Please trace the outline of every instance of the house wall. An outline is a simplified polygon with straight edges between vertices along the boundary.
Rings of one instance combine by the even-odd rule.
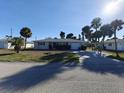
[[[34,44],[30,43],[27,43],[26,46],[26,48],[34,48]]]
[[[11,43],[8,43],[8,49],[14,49],[14,46],[11,45]]]
[[[42,44],[38,44],[38,42],[34,42],[34,49],[49,49],[49,43],[44,42],[46,43],[43,45]],[[71,43],[71,42],[67,44],[71,46],[71,50],[77,50],[81,47],[81,43]]]
[[[81,46],[81,44],[79,43],[70,43],[72,51],[73,50],[78,50]]]
[[[105,45],[106,49],[111,50],[115,50],[115,43],[113,42],[109,42],[111,43],[105,43]],[[124,51],[124,46],[123,42],[117,42],[117,50],[122,51]]]
[[[49,49],[49,47],[48,43],[45,43],[45,45],[41,45],[37,43],[39,42],[34,42],[34,49]]]
[[[1,40],[0,43],[0,48],[8,48],[8,42],[5,40]]]

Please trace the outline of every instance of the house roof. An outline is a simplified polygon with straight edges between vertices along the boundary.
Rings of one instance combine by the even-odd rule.
[[[84,43],[84,41],[80,40],[68,39],[43,39],[41,40],[36,40],[33,42],[71,42],[80,43]]]
[[[105,43],[114,43],[116,41],[113,39],[105,41]],[[124,39],[116,39],[117,42],[122,43],[124,43]]]

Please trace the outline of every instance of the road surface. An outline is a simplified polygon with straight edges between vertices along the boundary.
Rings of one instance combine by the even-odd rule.
[[[12,63],[6,62],[0,62],[0,93],[124,93],[124,62],[123,62],[102,57],[94,56],[92,53],[88,52],[83,52],[79,54],[81,55],[80,59],[80,64],[76,64],[72,62],[71,62],[67,64],[57,63],[53,63],[45,65],[42,63],[28,63],[16,62]]]

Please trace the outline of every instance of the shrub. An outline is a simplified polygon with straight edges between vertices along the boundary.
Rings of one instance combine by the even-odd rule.
[[[86,46],[82,45],[80,49],[82,50],[86,50],[88,48]]]

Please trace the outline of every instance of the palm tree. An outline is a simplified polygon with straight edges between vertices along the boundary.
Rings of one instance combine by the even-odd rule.
[[[84,32],[82,30],[81,35],[82,35],[82,39],[84,42]]]
[[[102,26],[101,26],[100,30],[102,35],[102,39],[103,47],[104,49],[104,41],[106,36],[110,37],[108,38],[112,37],[113,33],[112,29],[110,24],[106,24]]]
[[[82,32],[81,32],[83,39],[85,35],[85,38],[89,41],[91,41],[91,34],[92,30],[90,30],[90,26],[85,26],[82,28]]]
[[[26,49],[26,46],[27,38],[30,38],[32,35],[31,29],[27,27],[25,27],[20,30],[20,35],[24,37],[25,39],[25,45],[24,49]]]
[[[117,44],[117,40],[116,37],[117,39],[116,32],[122,29],[124,27],[122,27],[124,24],[124,22],[121,20],[115,19],[117,20],[112,21],[111,24],[112,30],[114,34],[115,45],[115,49],[116,55],[118,58],[119,56],[117,49],[118,48]]]
[[[24,39],[20,37],[15,37],[11,39],[11,45],[15,47],[14,48],[17,54],[18,52],[19,54],[19,52],[21,48],[22,45],[23,47],[24,43]]]
[[[91,30],[91,27],[87,25],[82,28],[82,32],[83,32],[85,37],[90,43],[90,44],[93,51],[93,48],[94,38],[92,34],[93,30]]]
[[[78,40],[81,40],[81,35],[79,34],[78,36]]]
[[[65,37],[65,32],[61,31],[60,34],[61,39],[64,39]]]
[[[101,18],[97,17],[93,19],[91,23],[91,26],[93,29],[95,29],[95,32],[96,32],[96,36],[98,36],[99,37],[100,36],[100,32],[97,32],[97,31],[99,31],[99,29],[102,23],[101,23]],[[99,38],[98,38],[98,41],[99,41]],[[99,35],[99,36],[98,35]]]
[[[73,37],[73,33],[69,33],[68,35],[67,33],[66,39],[72,39]]]

